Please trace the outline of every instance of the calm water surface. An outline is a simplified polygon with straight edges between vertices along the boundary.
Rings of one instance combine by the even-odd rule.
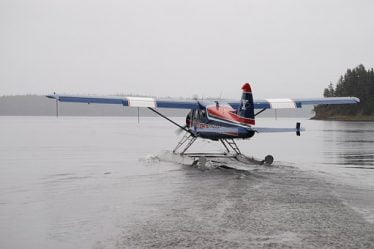
[[[51,117],[0,117],[0,248],[126,248],[126,231],[133,228],[138,228],[138,224],[157,219],[161,212],[174,210],[170,204],[182,196],[190,197],[191,209],[196,199],[205,193],[199,191],[222,181],[223,186],[231,186],[233,180],[224,173],[197,171],[185,166],[154,160],[155,156],[173,148],[180,136],[175,133],[175,127],[160,118],[142,118],[139,125],[136,118],[66,117],[55,118]],[[271,153],[276,159],[275,165],[286,165],[298,168],[336,186],[336,194],[355,211],[369,222],[374,222],[374,123],[356,122],[330,122],[302,120],[302,125],[308,130],[298,137],[292,134],[258,134],[250,141],[238,141],[243,153],[261,158]],[[257,126],[293,127],[297,120],[291,119],[258,119]],[[212,151],[223,150],[218,143],[202,141],[192,147],[194,151]],[[148,247],[150,242],[146,241],[138,247]],[[188,203],[177,209],[189,209]],[[182,123],[184,118],[175,118]],[[200,185],[200,190],[194,189]]]

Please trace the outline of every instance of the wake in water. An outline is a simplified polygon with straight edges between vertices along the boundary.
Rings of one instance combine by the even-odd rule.
[[[158,154],[154,155],[149,155],[139,160],[144,163],[149,164],[153,164],[163,162],[174,163],[183,165],[190,166],[205,170],[221,168],[219,169],[234,169],[244,171],[273,170],[287,167],[288,168],[293,168],[293,167],[284,163],[278,162],[271,165],[263,164],[259,161],[254,159],[243,156],[229,157],[205,157],[207,156],[192,157],[184,155],[176,154],[170,151],[163,151]]]

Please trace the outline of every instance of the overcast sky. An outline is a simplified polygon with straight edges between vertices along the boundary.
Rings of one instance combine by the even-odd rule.
[[[312,0],[308,1],[256,0],[205,0],[129,0],[0,0],[0,95],[17,94],[44,94],[52,92],[79,94],[112,94],[129,93],[159,96],[190,97],[195,94],[202,96],[222,96],[226,98],[239,98],[242,84],[250,81],[256,98],[273,97],[319,97],[329,82],[335,83],[346,69],[362,64],[369,68],[374,67],[374,0]]]

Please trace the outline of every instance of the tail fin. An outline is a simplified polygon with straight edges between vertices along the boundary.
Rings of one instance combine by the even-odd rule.
[[[254,105],[253,100],[252,92],[251,87],[249,83],[245,83],[242,88],[243,92],[242,94],[241,103],[239,108],[237,112],[239,116],[245,118],[245,122],[252,125],[256,125],[255,124]]]

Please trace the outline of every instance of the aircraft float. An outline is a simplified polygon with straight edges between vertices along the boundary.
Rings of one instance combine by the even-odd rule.
[[[354,104],[359,103],[359,99],[355,97],[339,97],[317,98],[293,99],[274,99],[254,100],[251,87],[249,83],[245,83],[242,87],[242,95],[240,101],[222,100],[200,100],[196,99],[186,100],[154,98],[149,97],[117,96],[87,96],[59,95],[55,93],[46,97],[56,99],[56,113],[58,113],[58,102],[67,102],[95,104],[113,104],[131,107],[146,108],[172,123],[186,132],[174,149],[172,153],[195,158],[218,157],[233,157],[239,160],[244,158],[248,162],[271,165],[274,159],[271,155],[266,156],[264,160],[259,161],[248,157],[242,154],[235,141],[238,139],[250,139],[257,133],[290,132],[295,132],[298,137],[303,129],[298,121],[295,128],[264,128],[255,126],[255,117],[266,110],[271,109],[288,109],[301,108],[306,105],[325,105]],[[226,151],[225,153],[185,153],[198,138],[219,141],[222,143]],[[163,108],[184,109],[190,110],[188,114],[184,125],[179,124],[167,117],[158,110]]]

